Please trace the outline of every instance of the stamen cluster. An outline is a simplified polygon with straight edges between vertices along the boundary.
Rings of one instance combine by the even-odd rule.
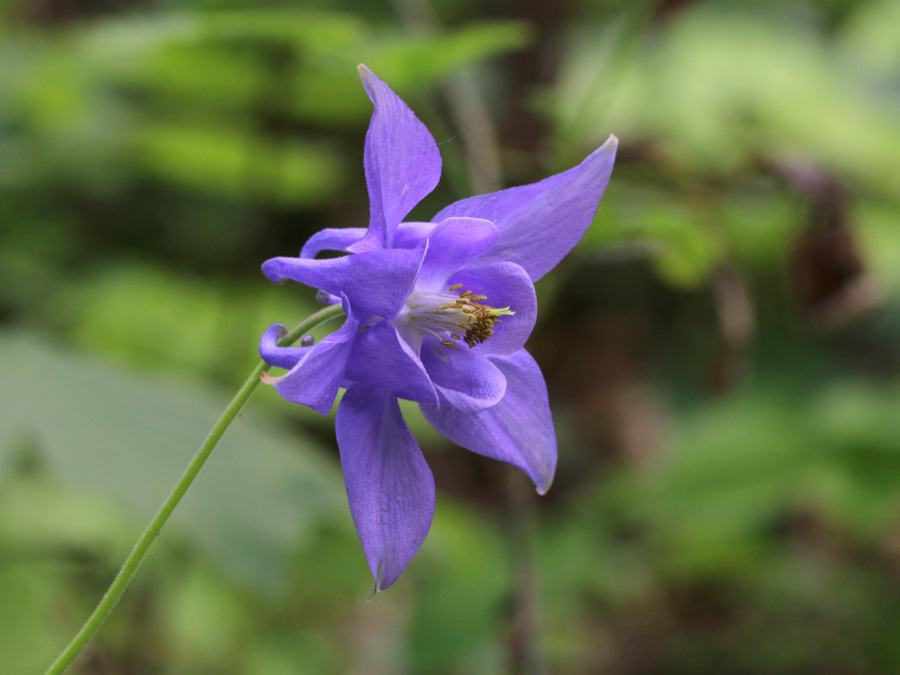
[[[507,307],[498,309],[480,302],[488,298],[484,295],[478,295],[469,290],[456,294],[463,284],[456,284],[449,287],[448,292],[413,294],[407,301],[408,309],[407,320],[419,330],[434,335],[446,348],[457,349],[457,341],[463,341],[471,348],[488,340],[494,333],[495,324],[501,322],[499,316],[515,314]]]
[[[501,322],[498,316],[515,314],[507,308],[497,309],[479,302],[487,299],[487,295],[475,295],[469,289],[459,294],[455,302],[444,304],[443,309],[449,309],[458,310],[466,316],[466,321],[458,325],[465,330],[462,336],[454,332],[449,335],[455,340],[464,340],[470,348],[483,343],[493,335],[495,324]],[[442,339],[440,343],[449,348],[455,349],[458,345],[450,340]],[[461,289],[463,284],[456,284],[448,288],[452,292]]]

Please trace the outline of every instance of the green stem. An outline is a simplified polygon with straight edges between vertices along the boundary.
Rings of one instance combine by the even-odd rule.
[[[225,410],[193,458],[180,479],[153,519],[142,534],[99,604],[80,630],[65,649],[48,669],[46,675],[62,674],[96,633],[109,615],[132,578],[154,540],[198,474],[226,430],[248,400],[260,382],[260,375],[269,369],[268,365],[261,362],[246,380]],[[283,346],[290,345],[313,328],[342,314],[342,306],[338,304],[323,308],[298,325],[278,342]]]

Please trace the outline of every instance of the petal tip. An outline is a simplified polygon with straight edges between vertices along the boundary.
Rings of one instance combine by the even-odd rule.
[[[610,134],[606,141],[591,155],[593,156],[602,155],[615,157],[617,151],[619,140],[617,136],[613,134]]]
[[[381,579],[381,570],[382,564],[379,560],[376,570],[373,574],[374,585],[371,593],[368,597],[366,601],[370,602],[383,590],[380,585]]]
[[[363,86],[372,102],[377,106],[377,100],[379,96],[379,85],[383,85],[380,79],[373,71],[363,64],[359,64],[357,67]]]
[[[535,473],[531,475],[533,481],[538,495],[543,496],[550,490],[555,479],[556,463],[555,452],[553,459],[548,463],[543,463],[537,467]]]
[[[269,326],[260,338],[260,350],[266,350],[271,349],[277,346],[277,341],[282,338],[287,334],[287,329],[282,323],[276,323]]]
[[[281,285],[287,278],[278,271],[279,266],[277,257],[264,262],[261,268],[263,274],[269,278],[272,282]]]
[[[267,384],[274,385],[282,379],[283,379],[283,376],[271,376],[268,372],[264,372],[260,374],[260,380]]]
[[[547,493],[552,485],[553,479],[552,481],[552,477],[544,486],[536,485],[536,491],[538,495],[543,496]]]

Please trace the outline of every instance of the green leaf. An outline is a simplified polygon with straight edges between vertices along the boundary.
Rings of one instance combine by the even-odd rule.
[[[331,55],[330,60],[318,59],[315,65],[302,73],[297,88],[295,114],[302,119],[329,124],[363,119],[371,113],[371,104],[361,89],[355,67],[361,61],[371,68],[401,96],[409,98],[416,88],[432,83],[461,67],[525,46],[530,40],[530,27],[520,22],[485,22],[440,35],[419,36],[399,35],[386,37],[375,32],[355,50]]]
[[[802,23],[775,22],[749,12],[724,10],[708,4],[698,6],[628,47],[628,58],[609,59],[607,41],[576,41],[570,51],[553,114],[567,138],[594,145],[613,132],[623,139],[651,141],[659,157],[685,172],[703,175],[737,174],[756,168],[757,161],[813,160],[839,176],[869,185],[886,195],[896,195],[900,187],[900,128],[897,103],[884,94],[895,75],[863,69],[851,50],[844,51]],[[870,78],[875,86],[863,87],[860,82]]]
[[[413,83],[433,80],[447,74],[464,65],[526,46],[531,38],[531,28],[527,23],[508,21],[504,22],[484,22],[465,27],[446,34],[424,36],[412,38],[404,36],[389,40],[383,40],[372,49],[366,63],[394,88],[401,89]]]
[[[294,324],[316,311],[313,292],[297,288],[293,294],[269,283],[261,276],[258,284],[244,288],[176,274],[169,270],[129,260],[99,270],[60,292],[48,310],[49,318],[66,330],[67,335],[77,346],[103,356],[157,371],[202,373],[239,383],[258,360],[254,346],[264,330],[273,323]]]
[[[137,132],[135,161],[146,171],[166,181],[191,189],[215,195],[237,199],[253,197],[293,206],[320,204],[331,198],[341,185],[344,172],[339,155],[325,146],[295,139],[268,139],[261,135],[238,127],[220,127],[173,123],[165,124],[147,124]]]
[[[57,349],[31,334],[2,334],[0,344],[0,449],[4,454],[0,474],[9,466],[9,451],[24,440],[37,446],[42,466],[61,482],[75,489],[113,496],[126,508],[149,521],[226,404],[225,398],[183,381],[157,382],[79,355]],[[275,590],[282,584],[287,558],[314,527],[347,511],[337,463],[325,461],[317,444],[297,432],[289,433],[273,422],[253,413],[252,406],[233,424],[172,519],[166,532],[180,532],[226,571],[262,589]]]

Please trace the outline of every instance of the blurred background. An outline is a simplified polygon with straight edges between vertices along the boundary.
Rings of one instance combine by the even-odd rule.
[[[368,603],[372,582],[348,512],[330,418],[290,405],[264,387],[236,422],[74,673],[855,673],[900,673],[900,0],[558,0],[29,0],[4,0],[0,13],[0,671],[41,672],[80,626],[234,390],[256,362],[257,338],[271,322],[294,324],[314,310],[313,293],[296,284],[276,288],[258,270],[267,257],[295,254],[310,234],[324,227],[364,226],[369,217],[361,154],[371,108],[354,66],[363,61],[403,96],[436,136],[444,159],[443,183],[410,217],[424,221],[456,198],[539,179],[574,165],[614,132],[622,141],[616,169],[593,226],[577,249],[538,286],[542,315],[529,347],[545,370],[560,443],[560,464],[554,489],[539,500],[521,475],[446,443],[408,406],[404,411],[435,473],[440,495],[432,533],[397,585]]]

